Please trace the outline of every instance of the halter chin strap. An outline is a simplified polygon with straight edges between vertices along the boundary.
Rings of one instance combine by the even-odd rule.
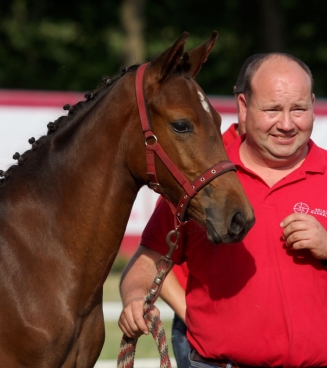
[[[146,151],[147,173],[149,180],[149,187],[166,198],[167,200],[168,198],[162,191],[157,177],[155,165],[155,154],[158,156],[181,186],[183,187],[184,191],[178,204],[174,211],[176,220],[181,223],[186,221],[186,212],[191,199],[206,185],[212,180],[228,171],[232,170],[236,171],[235,165],[229,161],[224,161],[210,168],[206,172],[195,179],[194,181],[190,182],[172,161],[158,142],[157,138],[153,133],[146,104],[144,90],[144,74],[146,69],[150,63],[142,64],[137,70],[135,84],[136,96],[140,118],[145,139]]]

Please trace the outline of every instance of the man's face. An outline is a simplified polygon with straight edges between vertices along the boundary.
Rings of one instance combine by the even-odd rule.
[[[252,95],[250,101],[245,102],[244,116],[247,135],[246,140],[247,144],[259,160],[270,166],[288,165],[297,160],[305,150],[312,131],[314,118],[313,109],[314,97],[311,92],[311,82],[309,77],[297,63],[280,57],[275,57],[263,63],[256,72],[252,80]]]

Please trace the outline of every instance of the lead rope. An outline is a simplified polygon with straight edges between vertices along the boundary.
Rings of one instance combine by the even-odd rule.
[[[145,302],[144,307],[145,315],[144,313],[144,318],[147,326],[154,339],[158,349],[160,357],[160,368],[172,368],[168,352],[168,346],[165,331],[162,323],[159,317],[149,312],[151,305]],[[117,368],[133,368],[137,342],[139,338],[129,338],[124,334],[121,341],[117,364]]]
[[[167,234],[166,241],[169,248],[169,252],[160,258],[157,264],[157,274],[153,281],[150,289],[145,298],[144,309],[144,319],[148,328],[154,339],[160,355],[160,368],[171,368],[171,362],[168,353],[168,346],[165,331],[162,323],[159,317],[149,311],[159,295],[162,284],[166,276],[172,267],[173,263],[171,257],[173,251],[177,248],[177,244],[180,234],[176,227],[176,229],[171,231]],[[129,338],[124,334],[121,341],[117,363],[117,368],[133,368],[137,342],[139,338]],[[174,235],[175,241],[170,240]]]

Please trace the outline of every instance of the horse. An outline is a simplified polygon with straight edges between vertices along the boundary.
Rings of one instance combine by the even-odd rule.
[[[185,32],[166,50],[150,62],[144,70],[143,87],[146,112],[153,127],[153,135],[145,137],[141,127],[139,110],[134,85],[140,65],[123,68],[120,74],[113,78],[103,77],[103,85],[85,94],[86,99],[71,106],[64,105],[67,114],[48,124],[48,133],[38,139],[30,138],[31,148],[21,155],[16,154],[17,163],[1,174],[0,200],[0,366],[8,368],[58,368],[88,368],[94,366],[104,343],[104,326],[102,306],[103,286],[120,246],[134,201],[140,188],[150,183],[146,161],[146,149],[159,142],[169,158],[187,181],[203,180],[202,172],[227,160],[220,133],[221,119],[194,78],[207,58],[217,38],[216,32],[203,44],[188,52],[183,50],[189,34]],[[187,209],[187,217],[194,219],[207,228],[208,238],[214,242],[232,242],[243,238],[254,222],[252,209],[232,167],[230,166],[218,177],[213,176],[204,187],[194,193]],[[155,186],[176,207],[184,186],[155,153],[152,162],[156,167]]]

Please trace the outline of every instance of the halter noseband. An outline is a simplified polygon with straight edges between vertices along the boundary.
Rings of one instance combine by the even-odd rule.
[[[167,198],[162,192],[156,173],[155,164],[155,154],[158,156],[181,186],[183,187],[184,191],[178,204],[175,210],[175,220],[177,219],[181,223],[186,221],[186,211],[191,200],[198,192],[201,189],[211,181],[217,177],[231,170],[237,171],[235,165],[231,162],[226,160],[210,168],[206,172],[195,179],[194,181],[190,182],[172,161],[163,149],[153,132],[152,129],[145,100],[144,89],[144,74],[146,69],[150,63],[146,63],[141,65],[137,70],[135,84],[136,96],[139,114],[145,139],[146,151],[147,173],[149,180],[149,187],[166,198]],[[151,140],[155,141],[152,143],[148,142]]]

